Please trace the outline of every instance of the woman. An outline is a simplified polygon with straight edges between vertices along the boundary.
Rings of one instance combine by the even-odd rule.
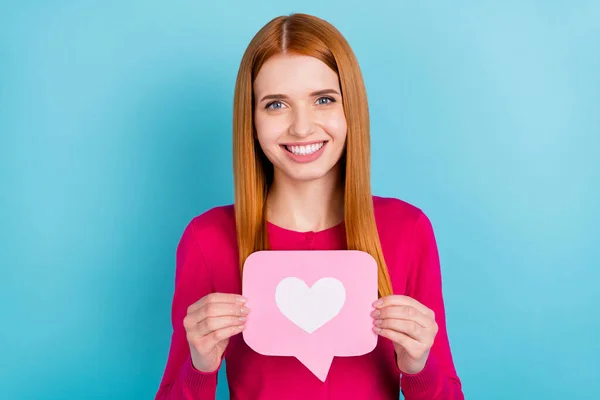
[[[419,208],[397,199],[372,196],[370,189],[369,120],[366,95],[361,73],[353,52],[341,34],[327,22],[308,15],[298,14],[273,19],[255,35],[242,59],[235,88],[233,134],[235,205],[216,207],[193,219],[184,231],[177,252],[172,322],[174,328],[168,362],[156,399],[215,399],[217,373],[225,356],[230,395],[237,399],[398,399],[401,389],[407,400],[463,399],[460,381],[454,367],[447,335],[438,255],[431,223]],[[325,382],[318,381],[295,357],[267,357],[250,350],[240,335],[249,312],[241,295],[241,268],[250,253],[261,250],[354,249],[370,253],[377,260],[380,298],[374,305],[373,328],[379,335],[375,350],[363,356],[335,358]]]

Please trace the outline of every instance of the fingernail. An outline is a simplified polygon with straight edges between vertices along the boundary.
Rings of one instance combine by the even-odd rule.
[[[381,313],[380,310],[376,310],[372,312],[372,316],[374,317],[378,317]]]
[[[378,300],[373,303],[373,304],[374,307],[378,307],[382,305],[383,305],[383,300],[381,299]]]
[[[240,309],[242,314],[246,314],[248,313],[248,309],[245,307],[243,307]]]
[[[382,324],[382,320],[380,319],[378,319],[374,321],[374,323],[376,326],[380,326]]]
[[[381,328],[375,326],[374,325],[373,330],[378,333],[381,332]]]
[[[237,297],[236,301],[241,304],[243,304],[248,300],[244,297],[242,296],[238,296],[240,297]]]
[[[248,319],[245,317],[239,317],[239,320],[243,322],[244,322]]]

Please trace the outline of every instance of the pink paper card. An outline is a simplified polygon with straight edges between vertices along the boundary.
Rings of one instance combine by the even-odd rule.
[[[242,295],[248,299],[247,305],[251,310],[242,336],[250,348],[261,354],[275,356],[294,356],[321,380],[325,381],[334,356],[357,356],[369,353],[376,347],[377,335],[373,330],[372,305],[378,298],[377,264],[374,258],[366,252],[351,250],[330,251],[308,250],[304,251],[261,251],[251,254],[245,262],[242,281]]]

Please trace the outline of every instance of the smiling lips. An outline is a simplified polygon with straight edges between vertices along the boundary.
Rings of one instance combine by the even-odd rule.
[[[285,149],[286,154],[293,160],[299,163],[306,163],[311,162],[319,158],[322,153],[324,148],[328,141],[321,141],[319,142],[314,142],[303,144],[297,143],[281,145]]]
[[[286,149],[294,154],[299,155],[309,155],[319,150],[325,143],[324,141],[320,142],[303,145],[283,145]]]

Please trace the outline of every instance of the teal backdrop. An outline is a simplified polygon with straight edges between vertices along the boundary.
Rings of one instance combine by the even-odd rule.
[[[41,1],[1,1],[0,14],[0,280],[1,289],[0,390],[3,399],[152,399],[162,376],[170,340],[170,313],[176,245],[189,219],[214,206],[232,202],[231,121],[234,81],[241,56],[254,33],[274,16],[304,11],[324,18],[336,25],[354,47],[365,77],[372,115],[373,190],[378,195],[399,197],[422,208],[433,221],[441,255],[449,334],[456,364],[467,399],[600,399],[600,289],[600,2],[596,1],[303,1],[220,2],[199,0]],[[221,372],[217,399],[228,398],[225,375]]]

